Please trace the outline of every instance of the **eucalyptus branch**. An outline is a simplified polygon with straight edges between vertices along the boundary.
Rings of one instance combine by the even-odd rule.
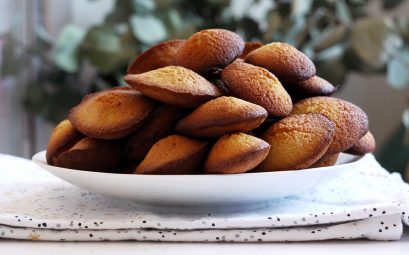
[[[45,53],[33,46],[28,46],[18,39],[13,37],[12,39],[13,43],[13,48],[14,48],[20,51],[23,56],[24,60],[26,58],[28,59],[34,57],[39,57],[44,60],[48,60],[46,61],[40,61],[40,64],[46,68],[51,69],[54,67],[49,63],[49,59],[45,55],[47,54]],[[7,35],[0,36],[0,39],[2,39],[6,41],[8,40]]]

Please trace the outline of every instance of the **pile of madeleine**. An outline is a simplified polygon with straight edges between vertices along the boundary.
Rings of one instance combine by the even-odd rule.
[[[152,47],[136,58],[130,66],[124,80],[130,86],[121,86],[87,95],[80,104],[71,109],[67,119],[58,124],[50,138],[46,156],[48,164],[60,167],[90,171],[143,174],[227,174],[304,169],[334,165],[341,152],[361,155],[374,151],[376,142],[368,129],[368,118],[361,108],[351,103],[331,96],[337,89],[332,84],[316,75],[314,63],[305,55],[289,44],[276,42],[265,45],[257,42],[246,42],[236,33],[221,29],[210,29],[195,33],[189,39],[167,41]]]

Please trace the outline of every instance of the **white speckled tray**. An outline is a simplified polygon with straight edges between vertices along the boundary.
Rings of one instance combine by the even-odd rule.
[[[191,214],[184,212],[182,207],[179,212],[167,212],[144,208],[134,202],[111,198],[95,194],[67,183],[38,168],[30,161],[6,155],[0,155],[0,238],[7,238],[56,241],[60,240],[77,241],[112,240],[196,241],[200,242],[229,241],[246,242],[299,241],[337,239],[366,238],[376,240],[398,240],[402,232],[402,221],[408,225],[409,187],[400,180],[399,176],[390,174],[380,167],[372,155],[367,155],[360,164],[344,174],[297,196],[273,200],[263,208],[248,211],[215,213],[210,209],[199,213]]]

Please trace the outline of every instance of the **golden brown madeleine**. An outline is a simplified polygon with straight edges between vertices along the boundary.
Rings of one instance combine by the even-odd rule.
[[[245,45],[243,40],[237,33],[222,29],[206,29],[198,32],[192,35],[179,50],[174,59],[174,65],[185,67],[200,74],[204,74],[214,69],[223,68],[235,60],[239,56],[242,54]]]
[[[324,154],[324,156],[322,157],[316,162],[309,167],[310,168],[315,168],[331,166],[335,165],[336,162],[339,156],[339,153],[334,153],[336,154]]]
[[[292,170],[303,169],[308,167],[322,157],[326,152],[334,136],[335,131],[335,127],[334,123],[324,116],[320,114],[295,114],[284,118],[271,126],[261,137],[271,145],[269,153],[267,157],[256,169],[258,171],[269,171]]]
[[[204,168],[204,172],[208,174],[225,174],[244,173],[254,168],[264,160],[268,154],[270,146],[268,143],[256,137],[242,133],[235,133],[233,134],[227,134],[221,137],[213,146],[205,162]]]
[[[170,134],[173,130],[176,123],[178,121],[184,116],[184,112],[179,108],[173,106],[167,105],[162,105],[152,114],[145,124],[143,124],[139,130],[135,133],[131,135],[125,147],[125,154],[128,159],[137,160],[142,160],[146,155],[150,148],[159,140],[165,137]]]
[[[172,135],[157,141],[149,151],[145,158],[135,170],[135,174],[192,174],[196,172],[207,154],[208,148],[208,143],[190,138],[179,135]]]
[[[275,76],[266,69],[246,63],[241,63],[236,61],[223,69],[221,76],[231,95],[259,105],[263,107],[267,110],[269,117],[283,117],[289,115],[292,109],[292,101],[290,96]]]
[[[120,166],[121,160],[121,147],[117,141],[111,141],[99,140],[88,137],[85,137],[74,145],[73,147],[57,156],[54,161],[56,166],[61,167],[80,170],[103,172],[116,172]]]
[[[234,97],[229,97],[223,96],[208,102],[200,106],[190,114],[178,122],[176,126],[176,131],[189,136],[200,137],[219,137],[227,133],[240,132],[247,132],[259,126],[267,117],[267,112],[263,107]]]
[[[172,65],[173,59],[180,47],[184,44],[186,40],[169,40],[171,41],[166,41],[153,46],[145,51],[134,60],[128,68],[127,73],[130,74],[137,74],[142,73],[164,67]]]
[[[275,42],[263,46],[253,51],[246,56],[245,62],[268,69],[271,72],[282,82],[294,82],[308,79],[316,74],[316,69],[313,63],[308,57],[291,45],[286,43]]]
[[[248,54],[256,49],[257,49],[263,46],[264,45],[260,42],[245,42],[245,46],[243,51],[242,53],[239,57],[240,59],[244,59]]]
[[[154,105],[154,101],[142,95],[138,92],[130,88],[111,89],[86,96],[79,105],[70,110],[69,119],[75,128],[87,136],[98,139],[115,139],[124,137],[135,131],[143,122],[153,109]]]
[[[368,132],[368,120],[367,116],[363,110],[357,106],[351,103],[341,99],[329,97],[312,97],[303,100],[294,105],[293,112],[294,114],[309,113],[321,113],[333,121],[336,127],[336,133],[331,145],[328,149],[328,153],[331,154],[342,152],[349,148],[356,143],[357,143],[360,138]]]
[[[127,75],[123,78],[129,85],[144,94],[159,101],[172,105],[183,107],[192,108],[197,106],[221,95],[221,91],[214,85],[209,82],[201,76],[190,70],[179,66],[169,66],[144,73],[135,75]]]
[[[320,77],[315,75],[309,79],[292,83],[284,84],[288,92],[292,95],[299,97],[305,98],[315,96],[329,96],[333,94],[337,89],[336,87],[326,80]]]
[[[53,165],[54,163],[54,158],[58,156],[61,153],[67,150],[84,137],[84,135],[77,131],[72,125],[70,121],[67,119],[59,123],[53,130],[48,142],[46,155],[47,163]]]
[[[376,147],[376,144],[375,139],[373,135],[369,130],[363,137],[359,139],[357,143],[352,146],[352,147],[345,151],[347,153],[357,155],[363,155],[367,153],[371,153],[375,151]]]

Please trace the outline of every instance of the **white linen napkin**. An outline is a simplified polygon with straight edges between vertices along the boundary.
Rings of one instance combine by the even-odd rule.
[[[403,223],[409,225],[409,185],[403,182],[398,174],[390,174],[380,166],[372,155],[367,155],[350,171],[323,185],[318,186],[300,195],[271,201],[268,205],[260,209],[237,212],[206,212],[191,214],[183,212],[183,208],[178,212],[165,212],[158,210],[147,209],[133,202],[105,197],[74,186],[55,177],[34,165],[31,161],[7,155],[0,155],[0,238],[61,241],[136,240],[140,241],[233,242],[311,241],[316,240],[365,238],[375,240],[398,240],[402,233]]]

